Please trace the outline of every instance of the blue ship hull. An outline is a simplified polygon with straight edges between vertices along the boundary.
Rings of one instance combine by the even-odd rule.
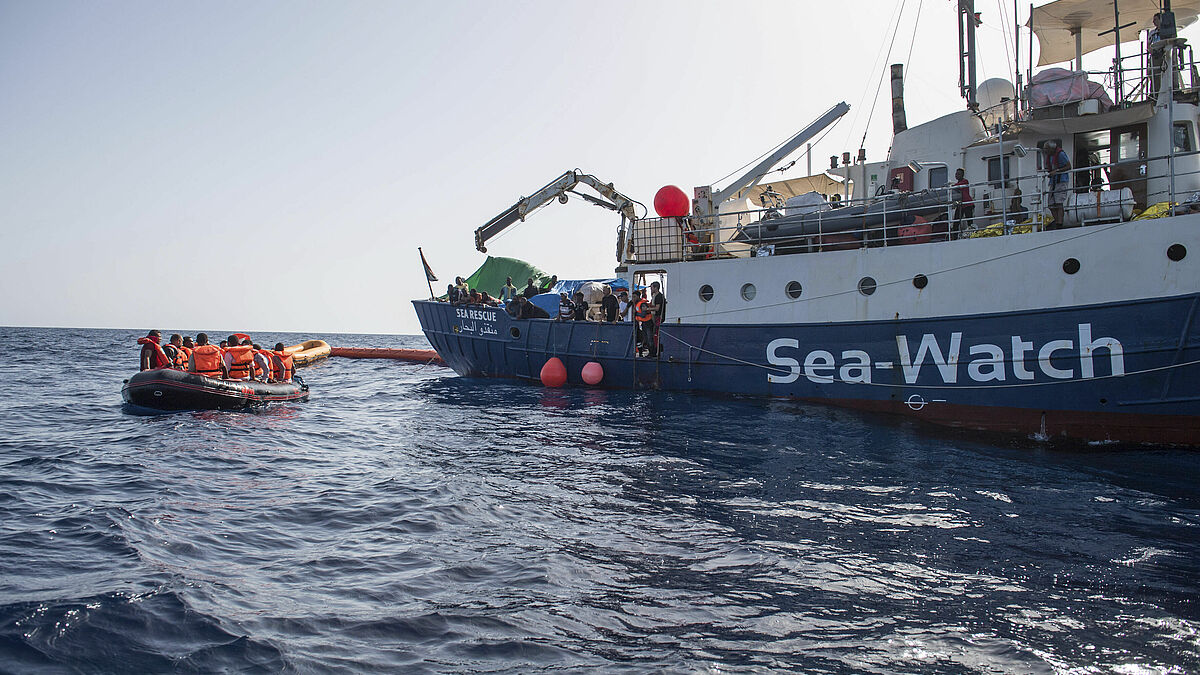
[[[900,413],[933,423],[965,428],[1098,441],[1200,444],[1200,331],[1195,322],[1200,293],[1166,298],[1035,311],[908,320],[817,324],[665,324],[660,328],[661,354],[658,358],[636,357],[633,325],[511,319],[502,309],[460,306],[427,301],[413,301],[424,333],[446,363],[460,375],[538,380],[542,366],[553,356],[566,364],[569,384],[582,384],[580,371],[588,361],[600,362],[605,372],[601,387],[657,389],[795,398],[882,412]]]

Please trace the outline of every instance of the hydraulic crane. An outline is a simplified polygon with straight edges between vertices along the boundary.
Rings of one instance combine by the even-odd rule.
[[[634,205],[640,203],[617,192],[611,183],[606,184],[590,174],[585,174],[577,169],[565,173],[528,197],[524,197],[475,231],[476,250],[487,253],[486,243],[517,222],[522,221],[534,210],[556,198],[560,203],[565,204],[568,200],[568,192],[576,195],[591,203],[621,213],[623,228],[626,221],[632,222],[638,219]],[[578,192],[572,188],[581,183],[589,186],[609,201]],[[643,205],[643,217],[646,209]]]

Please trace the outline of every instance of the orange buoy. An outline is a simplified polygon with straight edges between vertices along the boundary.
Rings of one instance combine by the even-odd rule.
[[[581,377],[584,382],[589,385],[594,385],[599,384],[602,380],[604,375],[602,366],[597,362],[592,361],[585,364],[581,372]]]
[[[540,378],[543,385],[549,387],[561,387],[566,383],[567,377],[566,369],[562,361],[556,357],[552,357],[545,363],[540,372]]]

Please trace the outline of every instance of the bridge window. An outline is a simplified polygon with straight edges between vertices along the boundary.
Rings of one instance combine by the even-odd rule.
[[[995,188],[1007,187],[1007,181],[1011,178],[1010,165],[1011,155],[1004,155],[1006,156],[988,158],[988,181],[991,186]],[[1001,169],[1004,173],[1001,177]]]
[[[944,166],[928,168],[928,187],[932,189],[948,185],[948,168]]]
[[[1191,125],[1187,122],[1176,122],[1173,128],[1174,132],[1173,136],[1174,144],[1174,148],[1176,152],[1192,152],[1194,144],[1191,135]]]

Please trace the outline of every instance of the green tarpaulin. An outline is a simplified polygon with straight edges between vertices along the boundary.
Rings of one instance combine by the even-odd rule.
[[[550,276],[539,269],[521,260],[512,258],[488,256],[485,262],[466,281],[469,288],[487,292],[494,297],[498,297],[507,277],[512,277],[514,285],[519,292],[525,287],[528,279],[532,277],[538,286]]]

